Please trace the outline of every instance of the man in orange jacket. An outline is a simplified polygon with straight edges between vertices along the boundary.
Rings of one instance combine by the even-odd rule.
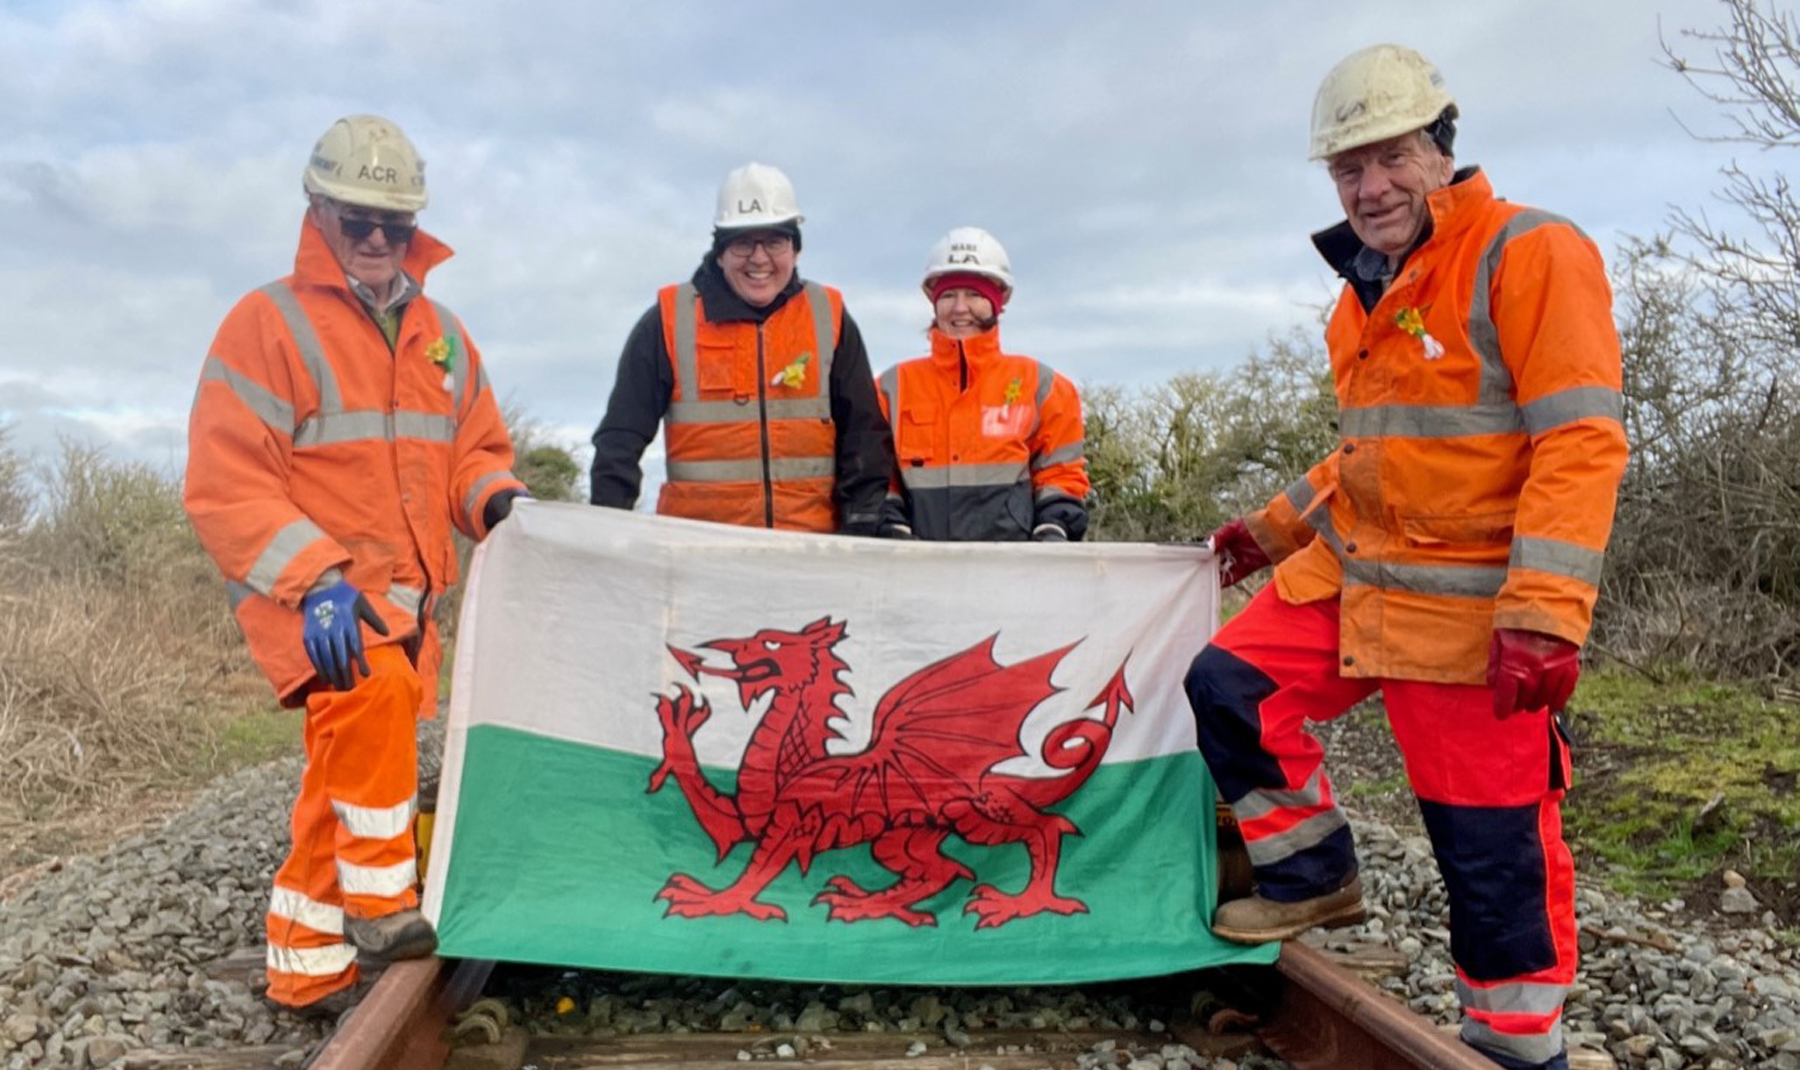
[[[892,438],[880,409],[863,339],[838,290],[801,279],[797,270],[803,220],[791,182],[779,169],[753,162],[728,173],[718,195],[711,248],[689,282],[664,287],[626,340],[605,415],[594,434],[589,499],[598,506],[632,509],[642,484],[641,456],[662,422],[668,476],[656,503],[660,514],[747,526],[874,535],[894,461]]]
[[[1571,858],[1561,834],[1559,805],[1569,780],[1568,744],[1556,716],[1574,688],[1628,450],[1621,422],[1621,360],[1604,267],[1596,247],[1567,219],[1497,199],[1478,168],[1455,169],[1451,154],[1457,108],[1436,68],[1412,50],[1385,44],[1353,53],[1328,74],[1314,103],[1311,156],[1325,161],[1348,219],[1313,240],[1346,283],[1326,332],[1339,406],[1340,447],[1260,511],[1226,524],[1212,535],[1227,586],[1275,561],[1274,578],[1195,660],[1186,681],[1205,759],[1238,820],[1254,869],[1257,894],[1220,905],[1213,930],[1240,942],[1287,939],[1316,924],[1344,924],[1364,915],[1352,837],[1305,721],[1326,721],[1380,690],[1447,887],[1464,1042],[1506,1068],[1566,1068],[1559,1016],[1577,959]]]
[[[512,448],[478,352],[451,311],[421,293],[425,274],[452,252],[415,225],[426,198],[422,161],[398,126],[360,114],[339,120],[317,142],[302,176],[308,203],[293,273],[244,297],[225,318],[203,367],[191,417],[184,503],[201,541],[222,571],[252,654],[285,706],[303,706],[307,763],[293,810],[291,851],[276,874],[267,920],[269,1000],[323,1014],[341,1012],[358,977],[357,954],[379,960],[423,956],[435,950],[435,934],[419,911],[412,827],[416,788],[415,718],[434,716],[441,650],[431,613],[437,599],[458,577],[451,526],[478,540],[507,515],[524,488],[511,472]]]

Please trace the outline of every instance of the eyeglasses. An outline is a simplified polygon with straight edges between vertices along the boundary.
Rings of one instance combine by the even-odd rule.
[[[417,229],[416,223],[409,221],[385,220],[339,215],[338,224],[343,235],[354,242],[366,239],[377,229],[381,230],[388,244],[393,245],[405,244],[411,240]]]
[[[725,246],[727,253],[738,259],[747,259],[753,256],[758,246],[762,247],[772,258],[788,254],[793,249],[793,240],[789,235],[778,234],[759,238],[755,237],[746,237],[733,240]]]

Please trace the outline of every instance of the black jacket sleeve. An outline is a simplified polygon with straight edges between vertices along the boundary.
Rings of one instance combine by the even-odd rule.
[[[642,481],[641,456],[654,436],[672,398],[673,374],[664,342],[660,309],[654,304],[633,327],[622,352],[607,410],[592,438],[594,453],[590,471],[590,503],[602,506],[631,509],[637,501]]]
[[[836,431],[836,478],[834,492],[842,519],[841,532],[854,535],[873,535],[878,527],[891,476],[896,465],[892,431],[880,408],[875,382],[860,331],[846,308],[842,315],[842,323],[830,373],[831,412]]]

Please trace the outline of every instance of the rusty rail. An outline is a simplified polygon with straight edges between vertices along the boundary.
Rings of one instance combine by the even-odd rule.
[[[1299,1070],[1493,1070],[1492,1064],[1370,983],[1298,941],[1285,942],[1274,970],[1276,983],[1263,992],[1263,1020],[1255,1031],[1269,1049]],[[453,1016],[477,999],[494,963],[430,958],[391,965],[358,1007],[320,1051],[310,1070],[440,1070],[449,1054],[446,1032]]]
[[[390,964],[351,1014],[330,1037],[308,1070],[439,1070],[450,1052],[444,1033],[453,1016],[477,998],[494,964],[490,961],[442,959],[431,957]]]

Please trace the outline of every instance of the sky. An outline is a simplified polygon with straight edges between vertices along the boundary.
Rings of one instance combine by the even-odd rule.
[[[1343,216],[1322,166],[1305,159],[1311,102],[1323,74],[1349,51],[1386,40],[1415,47],[1439,66],[1460,106],[1458,163],[1482,165],[1500,195],[1572,217],[1611,258],[1623,239],[1655,233],[1673,207],[1708,207],[1733,147],[1698,141],[1685,129],[1722,130],[1719,111],[1663,65],[1659,37],[1691,56],[1711,53],[1680,33],[1723,26],[1728,12],[1718,0],[1543,0],[1202,3],[1189,0],[910,2],[619,3],[612,0],[324,2],[320,0],[0,0],[0,420],[15,451],[48,458],[67,440],[178,474],[194,384],[219,322],[243,293],[291,271],[303,210],[299,174],[314,140],[340,115],[371,111],[399,122],[426,158],[431,202],[420,224],[458,251],[426,287],[463,317],[503,401],[535,422],[539,437],[581,448],[604,410],[621,344],[660,286],[687,278],[708,246],[716,190],[726,171],[754,159],[787,171],[806,217],[800,274],[841,288],[878,370],[923,351],[930,310],[918,286],[929,248],[954,225],[985,226],[1009,250],[1017,288],[1000,326],[1005,347],[1048,362],[1081,385],[1148,386],[1184,372],[1231,369],[1277,335],[1310,327],[1337,287],[1307,237]]]

